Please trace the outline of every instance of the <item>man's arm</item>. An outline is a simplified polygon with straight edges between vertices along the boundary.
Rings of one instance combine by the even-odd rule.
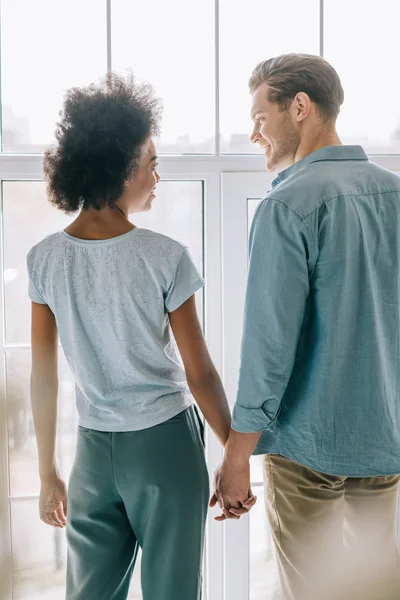
[[[249,459],[263,432],[269,429],[277,418],[281,407],[281,402],[292,372],[309,290],[309,258],[313,259],[314,249],[307,228],[299,216],[284,204],[267,198],[258,210],[253,223],[250,240],[250,259],[245,308],[238,392],[232,420],[232,430],[226,447],[217,494],[220,505],[231,510],[242,506],[249,486]]]

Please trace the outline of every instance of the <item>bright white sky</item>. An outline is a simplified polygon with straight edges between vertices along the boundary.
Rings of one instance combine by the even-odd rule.
[[[11,107],[13,114],[28,120],[30,143],[47,144],[51,141],[64,90],[71,86],[88,83],[106,72],[106,0],[2,0],[2,84],[3,104]],[[137,76],[152,83],[165,102],[163,141],[173,143],[179,136],[188,134],[193,142],[200,143],[214,134],[214,0],[153,0],[149,1],[113,0],[112,29],[113,69],[122,73],[130,66]],[[390,136],[400,123],[400,79],[398,75],[400,4],[397,0],[325,0],[325,57],[338,69],[345,91],[345,102],[339,122],[339,132],[345,140],[375,143],[379,146],[390,142]],[[252,68],[261,60],[283,52],[319,53],[319,0],[275,0],[220,0],[220,116],[222,137],[227,142],[232,134],[250,134],[248,82]]]

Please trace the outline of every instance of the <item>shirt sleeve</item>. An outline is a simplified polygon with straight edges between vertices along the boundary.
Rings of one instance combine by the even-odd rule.
[[[204,286],[204,281],[196,267],[193,258],[185,246],[179,261],[171,284],[164,297],[165,308],[168,313],[172,312],[177,309],[197,291]]]
[[[34,302],[40,304],[47,304],[42,295],[39,291],[37,282],[35,282],[35,278],[33,266],[33,258],[30,252],[27,257],[27,268],[29,281],[28,290],[29,298]]]
[[[308,258],[314,251],[307,228],[300,217],[286,205],[268,197],[260,206],[254,218],[250,236],[250,251],[248,279],[246,293],[238,391],[233,413],[232,428],[238,432],[251,433],[267,430],[278,416],[282,399],[292,372],[309,289],[309,274]]]

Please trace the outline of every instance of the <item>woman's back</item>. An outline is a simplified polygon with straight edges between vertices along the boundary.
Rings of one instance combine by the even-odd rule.
[[[58,471],[56,455],[58,373],[58,336],[74,375],[79,421],[77,448],[68,488],[68,558],[66,599],[77,600],[92,598],[126,598],[139,544],[142,548],[142,583],[144,600],[194,599],[200,597],[202,553],[210,482],[205,461],[203,424],[192,401],[189,389],[223,445],[230,433],[230,411],[220,379],[208,352],[196,310],[194,293],[204,284],[185,246],[167,237],[132,225],[128,215],[151,210],[159,178],[154,137],[159,131],[160,103],[148,86],[109,73],[103,81],[85,88],[72,88],[67,94],[56,132],[57,143],[45,154],[44,167],[49,199],[57,208],[69,214],[80,213],[66,230],[48,237],[33,248],[27,257],[32,305],[32,356],[31,399],[38,448],[41,485],[39,508],[42,521],[57,528],[67,525],[67,489]]]
[[[63,231],[50,236],[33,248],[28,256],[28,268],[30,275],[30,293],[32,301],[48,305],[55,316],[62,346],[76,382],[76,397],[81,426],[106,431],[132,431],[154,426],[176,415],[191,404],[186,378],[169,325],[167,313],[175,310],[204,284],[186,248],[178,242],[167,237],[145,229],[134,228],[124,234],[108,239],[96,240],[78,239]]]

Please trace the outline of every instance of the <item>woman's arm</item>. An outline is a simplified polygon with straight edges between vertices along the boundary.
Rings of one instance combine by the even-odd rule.
[[[223,386],[217,371],[212,361],[207,348],[197,314],[194,295],[176,310],[169,314],[172,330],[184,364],[189,387],[206,420],[224,446],[228,440],[231,424],[231,415]]]
[[[43,521],[57,527],[65,526],[66,504],[66,494],[65,485],[59,476],[56,463],[55,450],[57,418],[58,376],[58,334],[55,319],[53,314],[48,306],[32,302],[32,327],[31,334],[32,356],[31,387],[31,401],[39,458],[39,473],[41,481],[40,514]]]

